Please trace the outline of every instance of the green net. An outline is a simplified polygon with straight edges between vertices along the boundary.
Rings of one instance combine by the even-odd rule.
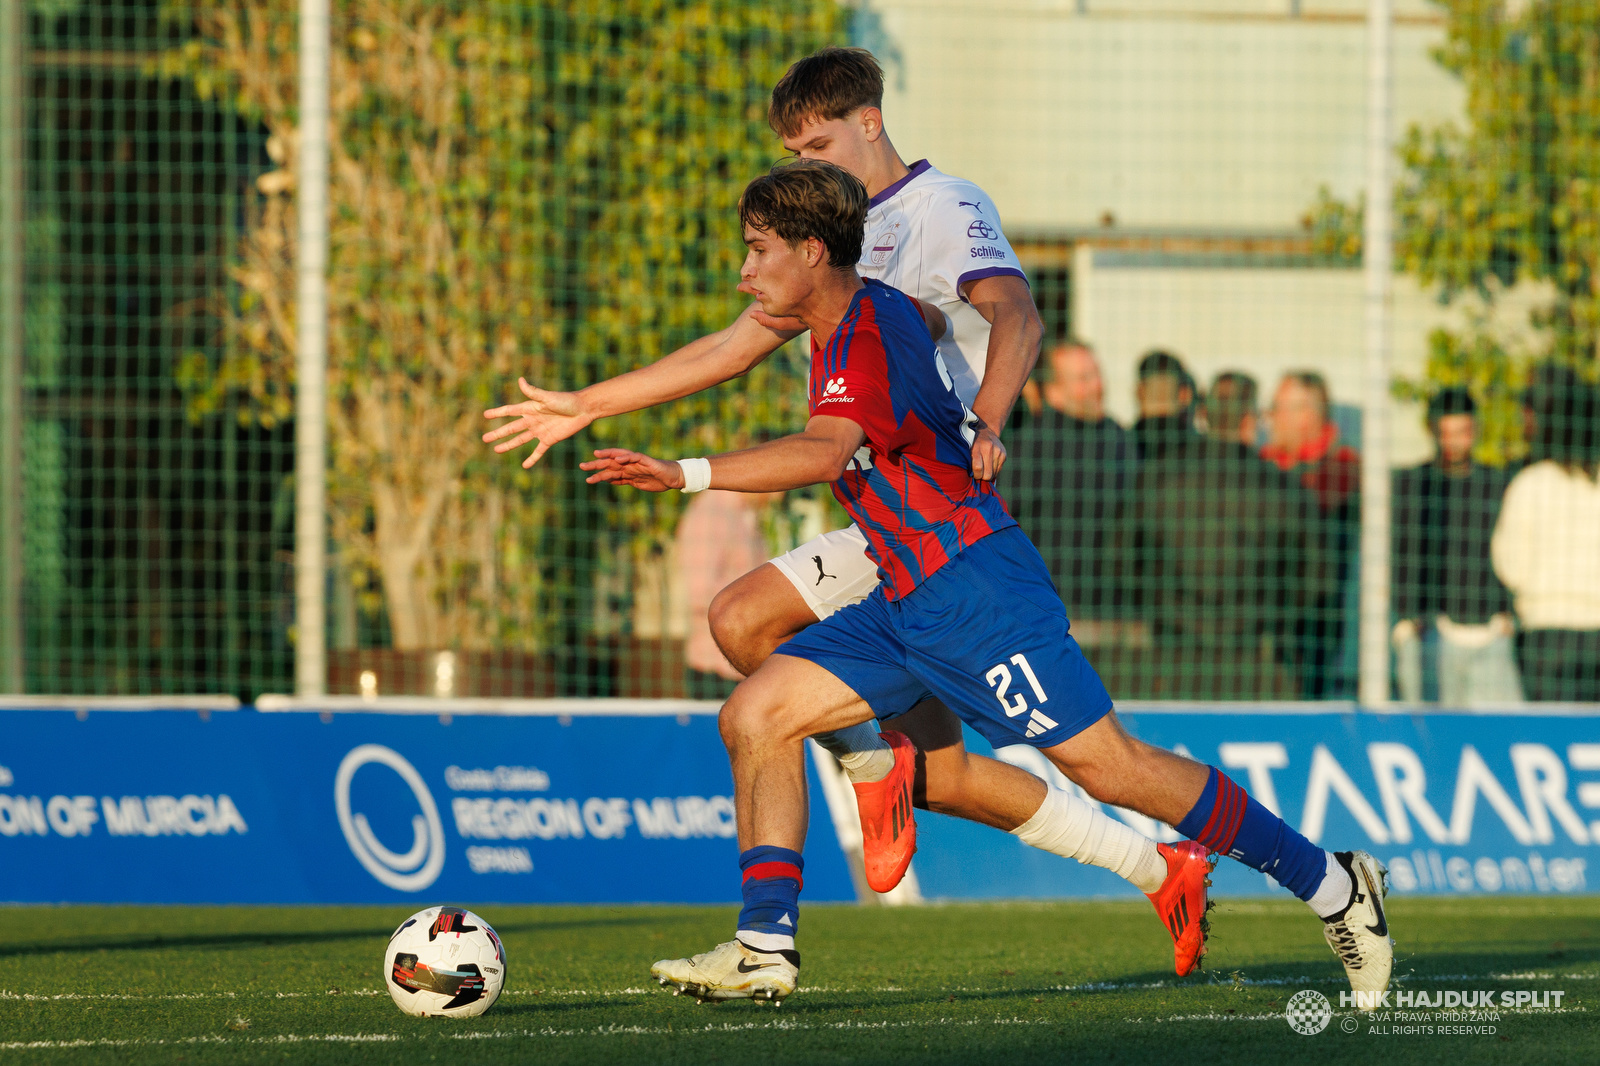
[[[230,112],[201,103],[186,85],[147,75],[146,66],[181,37],[147,6],[80,5],[32,4],[27,53],[24,413],[22,440],[22,560],[26,576],[25,656],[28,690],[113,693],[250,690],[276,683],[292,654],[283,628],[284,560],[279,482],[293,460],[286,433],[189,419],[174,377],[175,355],[189,347],[215,344],[216,323],[204,310],[211,294],[225,286],[248,181],[261,153],[259,134]]]
[[[594,490],[575,465],[594,446],[702,455],[794,431],[804,422],[805,348],[792,344],[739,380],[654,410],[598,422],[528,471],[480,443],[483,408],[516,399],[515,378],[572,389],[647,362],[726,325],[739,310],[737,195],[784,152],[765,120],[770,88],[794,59],[831,43],[867,46],[886,67],[885,121],[907,163],[925,156],[992,194],[1031,283],[1045,351],[1007,432],[1013,459],[1000,488],[1050,566],[1084,648],[1118,699],[1353,699],[1357,676],[1361,462],[1394,469],[1390,597],[1393,695],[1451,703],[1600,697],[1600,509],[1594,501],[1595,258],[1600,252],[1600,4],[1398,3],[1395,33],[1396,197],[1391,436],[1363,439],[1362,170],[1366,26],[1359,6],[1321,2],[1061,5],[597,0],[526,3],[355,1],[333,4],[327,639],[331,692],[468,696],[716,696],[727,684],[697,651],[712,584],[845,521],[823,487],[721,514],[686,514],[684,497]],[[298,26],[294,0],[193,4],[6,0],[23,28],[18,181],[7,255],[22,262],[23,287],[7,287],[7,365],[18,369],[8,567],[23,594],[7,618],[28,692],[255,694],[293,689],[295,292]]]

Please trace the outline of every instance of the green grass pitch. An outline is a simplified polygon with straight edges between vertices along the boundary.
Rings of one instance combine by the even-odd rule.
[[[1501,1010],[1492,1035],[1384,1035],[1370,1030],[1379,1022],[1337,1010],[1342,974],[1304,906],[1287,899],[1220,901],[1206,974],[1177,981],[1165,935],[1147,906],[1120,902],[965,904],[894,910],[812,905],[804,911],[802,990],[780,1008],[743,1003],[701,1006],[657,988],[646,975],[654,958],[704,951],[731,934],[734,910],[727,907],[478,907],[502,935],[508,952],[507,992],[486,1016],[466,1021],[408,1018],[392,1005],[378,976],[384,943],[407,908],[0,908],[0,1062],[599,1063],[749,1063],[1249,1063],[1600,1063],[1600,897],[1392,901],[1402,989],[1566,990],[1562,1011]],[[1322,991],[1335,1003],[1333,1024],[1315,1037],[1294,1033],[1282,1016],[1288,997],[1304,987]]]

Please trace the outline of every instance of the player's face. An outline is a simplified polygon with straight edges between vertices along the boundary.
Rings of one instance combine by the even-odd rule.
[[[1450,464],[1464,463],[1469,457],[1476,440],[1476,425],[1474,416],[1469,414],[1444,415],[1437,420],[1436,432],[1441,460]]]
[[[1103,383],[1097,362],[1092,352],[1084,348],[1063,346],[1053,350],[1051,354],[1053,372],[1060,385],[1060,398],[1066,414],[1088,421],[1097,421],[1103,417]]]
[[[765,313],[778,317],[789,316],[812,290],[811,267],[808,257],[813,242],[809,241],[793,246],[774,234],[747,225],[744,230],[747,255],[741,270],[739,290],[756,297]]]
[[[865,182],[871,156],[871,145],[882,129],[881,113],[875,108],[864,108],[842,118],[825,120],[808,119],[797,134],[783,140],[784,148],[800,158],[822,160],[839,166]]]
[[[1271,411],[1272,443],[1294,450],[1317,437],[1323,430],[1325,419],[1316,396],[1311,390],[1292,380],[1285,380],[1278,388]]]

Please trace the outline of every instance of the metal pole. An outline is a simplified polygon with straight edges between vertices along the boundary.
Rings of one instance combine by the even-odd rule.
[[[1365,707],[1381,707],[1389,700],[1390,531],[1389,410],[1391,299],[1393,256],[1391,104],[1392,0],[1368,0],[1367,171],[1363,248],[1365,333],[1365,372],[1361,520],[1361,563],[1359,703]]]
[[[329,0],[300,0],[300,153],[298,181],[299,252],[297,337],[299,346],[296,420],[296,597],[297,601],[296,690],[301,698],[324,695],[326,683],[326,533],[325,510],[328,223],[328,99],[330,31]]]
[[[27,102],[26,51],[27,18],[25,0],[0,0],[0,319],[0,472],[0,692],[19,694],[25,690],[23,573],[22,394],[25,327],[24,260],[26,222],[24,209]]]

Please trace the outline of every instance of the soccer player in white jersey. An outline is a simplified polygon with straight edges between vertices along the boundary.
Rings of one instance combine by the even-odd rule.
[[[907,167],[885,132],[881,110],[883,74],[870,52],[831,47],[796,62],[775,87],[769,121],[795,156],[835,163],[861,179],[871,197],[859,270],[938,308],[946,318],[939,345],[959,397],[974,413],[971,473],[982,481],[995,479],[1006,459],[996,428],[1003,427],[1038,355],[1042,330],[1021,266],[1002,232],[999,214],[985,193],[972,183],[940,173],[924,160]],[[902,878],[914,852],[913,783],[921,785],[918,805],[1000,828],[1038,848],[1112,870],[1147,893],[1174,942],[1175,969],[1181,976],[1193,971],[1204,951],[1207,874],[1215,860],[1199,843],[1157,844],[1089,803],[1007,763],[966,752],[959,719],[931,698],[893,721],[895,729],[881,735],[868,723],[816,738],[838,757],[853,782],[861,813],[869,885],[887,892]],[[727,327],[646,366],[573,393],[555,393],[518,381],[527,400],[487,411],[485,417],[513,419],[483,436],[502,453],[538,440],[524,467],[599,418],[669,402],[744,373],[800,332],[799,322],[765,316],[755,303]],[[824,535],[757,569],[724,590],[712,605],[712,632],[734,666],[749,675],[785,640],[871,593],[879,578],[861,533],[853,527]]]

